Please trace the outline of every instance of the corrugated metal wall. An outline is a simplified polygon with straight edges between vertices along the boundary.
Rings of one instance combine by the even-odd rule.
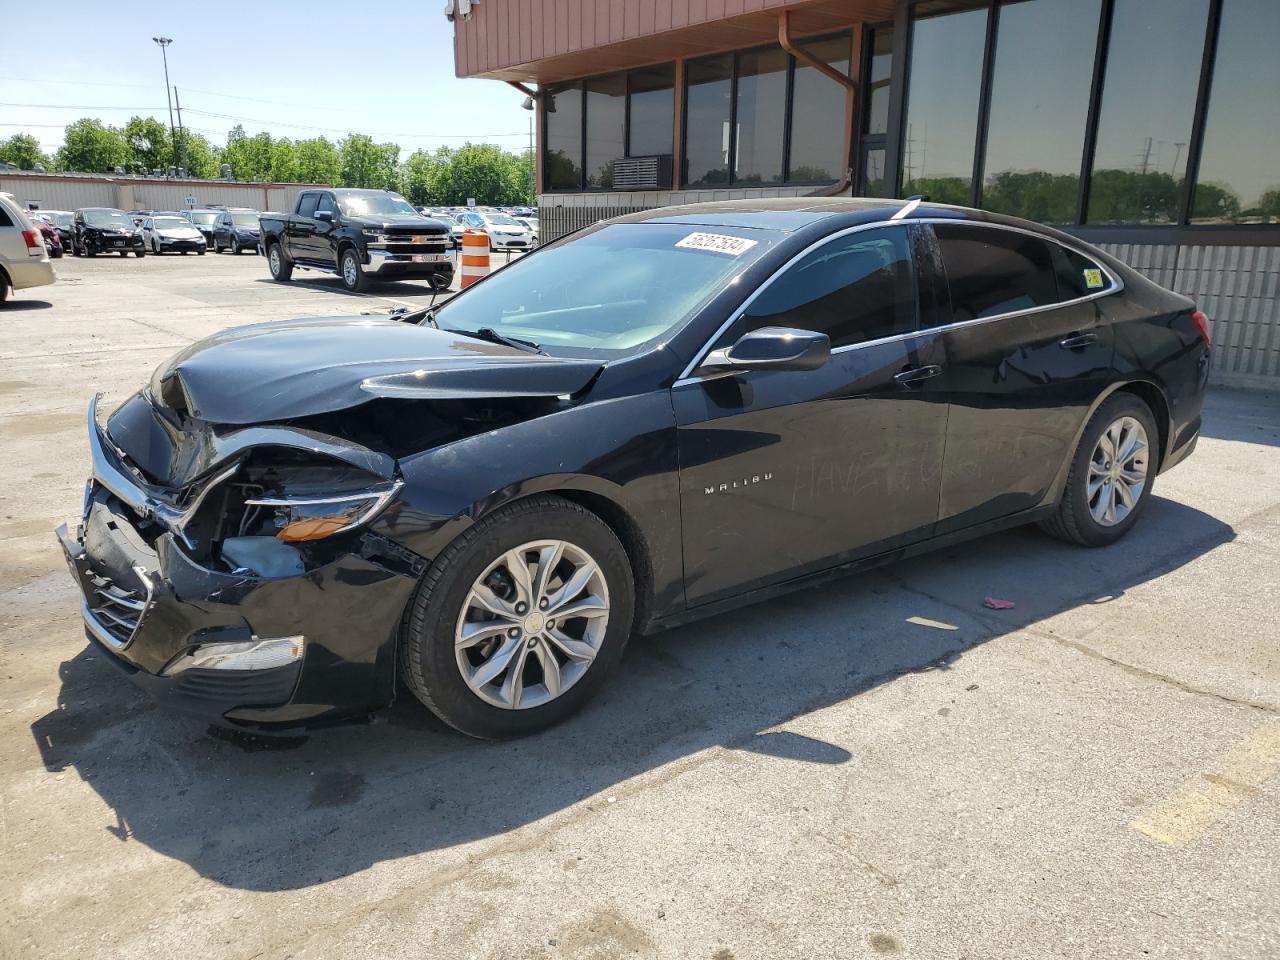
[[[1212,381],[1237,386],[1280,389],[1280,247],[1237,246],[1105,244],[1100,247],[1162,285],[1192,298],[1211,320]]]
[[[47,177],[25,174],[13,175],[0,173],[0,191],[12,193],[22,205],[34,203],[45,209],[74,210],[83,207],[117,207],[123,209],[183,209],[188,196],[195,196],[197,206],[211,204],[248,207],[261,210],[290,210],[297,195],[306,185],[288,184],[240,183],[216,181],[173,181],[104,177]]]

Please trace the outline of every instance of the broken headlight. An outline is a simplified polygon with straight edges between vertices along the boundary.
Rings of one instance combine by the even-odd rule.
[[[358,493],[329,496],[258,496],[245,499],[245,507],[265,508],[273,512],[277,539],[287,542],[299,542],[321,540],[352,529],[370,521],[382,511],[398,491],[401,483],[398,481],[368,488]]]

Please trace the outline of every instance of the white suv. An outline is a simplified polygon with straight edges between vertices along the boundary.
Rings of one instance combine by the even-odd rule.
[[[0,192],[0,303],[7,298],[10,286],[15,290],[54,283],[55,275],[41,235],[11,194]]]

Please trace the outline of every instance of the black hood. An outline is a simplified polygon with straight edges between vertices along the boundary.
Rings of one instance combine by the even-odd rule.
[[[156,403],[172,407],[183,405],[190,416],[214,423],[236,425],[276,422],[345,409],[383,396],[411,399],[470,399],[500,397],[544,397],[576,394],[591,382],[602,366],[596,361],[551,358],[433,328],[368,317],[339,317],[281,321],[233,328],[191,345],[156,369],[150,385]]]

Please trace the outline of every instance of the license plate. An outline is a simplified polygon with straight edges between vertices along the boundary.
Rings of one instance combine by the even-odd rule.
[[[121,247],[125,245],[124,240],[114,240],[114,246]]]
[[[411,257],[413,263],[443,262],[449,259],[448,254],[416,254]]]

